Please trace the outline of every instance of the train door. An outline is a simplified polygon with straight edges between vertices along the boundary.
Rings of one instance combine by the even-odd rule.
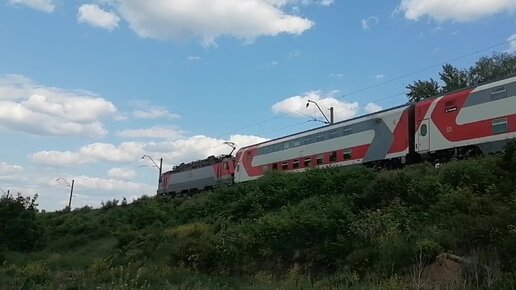
[[[417,133],[417,151],[421,152],[425,152],[430,150],[430,120],[428,119],[424,119],[421,123],[421,124]]]

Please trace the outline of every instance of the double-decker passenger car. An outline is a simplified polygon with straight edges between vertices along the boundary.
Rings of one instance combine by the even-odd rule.
[[[396,164],[404,163],[411,146],[410,139],[412,135],[409,129],[409,119],[413,107],[409,105],[403,105],[391,109],[343,121],[326,126],[298,133],[242,148],[236,153],[236,160],[235,183],[259,178],[268,170],[302,171],[307,168],[327,166],[331,165],[340,166],[363,163]]]
[[[509,139],[516,138],[516,76],[452,93],[432,99],[424,100],[416,104],[414,125],[417,129],[415,136],[415,150],[425,158],[445,160],[480,154],[484,155],[501,151]]]

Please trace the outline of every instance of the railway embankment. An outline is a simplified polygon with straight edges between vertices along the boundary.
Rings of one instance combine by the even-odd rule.
[[[480,289],[513,289],[516,285],[516,150],[514,143],[504,155],[452,162],[436,167],[429,164],[411,165],[400,170],[378,171],[361,167],[316,169],[296,174],[273,172],[259,180],[199,194],[191,198],[144,197],[130,203],[114,200],[104,202],[100,208],[85,207],[68,211],[45,213],[37,211],[37,199],[3,196],[0,202],[0,288],[5,289],[273,289]]]

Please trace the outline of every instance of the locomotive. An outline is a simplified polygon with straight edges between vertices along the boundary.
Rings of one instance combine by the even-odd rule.
[[[450,93],[416,102],[411,102],[377,112],[360,116],[241,148],[234,155],[211,156],[205,159],[178,166],[162,174],[157,191],[158,195],[189,194],[198,191],[252,180],[262,177],[267,171],[276,170],[291,172],[300,172],[310,168],[333,166],[365,165],[381,168],[396,168],[421,161],[440,162],[480,155],[486,155],[501,152],[510,140],[516,138],[516,76],[477,85]]]

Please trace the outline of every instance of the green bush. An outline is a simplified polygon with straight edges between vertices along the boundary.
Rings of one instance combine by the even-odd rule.
[[[170,254],[170,264],[190,268],[194,270],[207,271],[211,270],[214,266],[215,248],[215,236],[210,225],[199,223],[192,224],[188,224],[165,230],[163,233],[163,237],[167,242],[159,247],[166,247]]]
[[[20,228],[1,223],[12,232],[0,236],[1,246],[12,249],[15,244],[32,254],[21,254],[6,250],[6,260],[17,265],[1,267],[0,286],[15,285],[19,288],[22,277],[29,277],[34,285],[48,285],[56,287],[146,288],[180,287],[223,288],[241,284],[215,279],[216,275],[250,277],[273,288],[318,287],[322,285],[363,289],[410,288],[401,277],[408,276],[416,258],[431,262],[439,254],[448,252],[467,257],[473,249],[485,250],[494,247],[505,275],[516,272],[516,176],[513,169],[514,151],[501,156],[446,163],[439,168],[424,163],[397,170],[377,171],[363,167],[312,169],[302,173],[269,172],[261,179],[203,193],[189,198],[145,197],[120,207],[111,202],[105,209],[88,209],[38,214],[34,204],[24,199],[2,199],[0,206],[1,222],[7,217]],[[45,239],[48,243],[42,252],[33,252],[39,247]],[[49,266],[37,263],[45,258]]]
[[[42,247],[44,243],[44,228],[37,220],[36,216],[37,212],[36,195],[32,198],[28,197],[23,197],[20,193],[16,197],[4,195],[0,197],[0,248],[7,248],[12,250],[29,251]]]

